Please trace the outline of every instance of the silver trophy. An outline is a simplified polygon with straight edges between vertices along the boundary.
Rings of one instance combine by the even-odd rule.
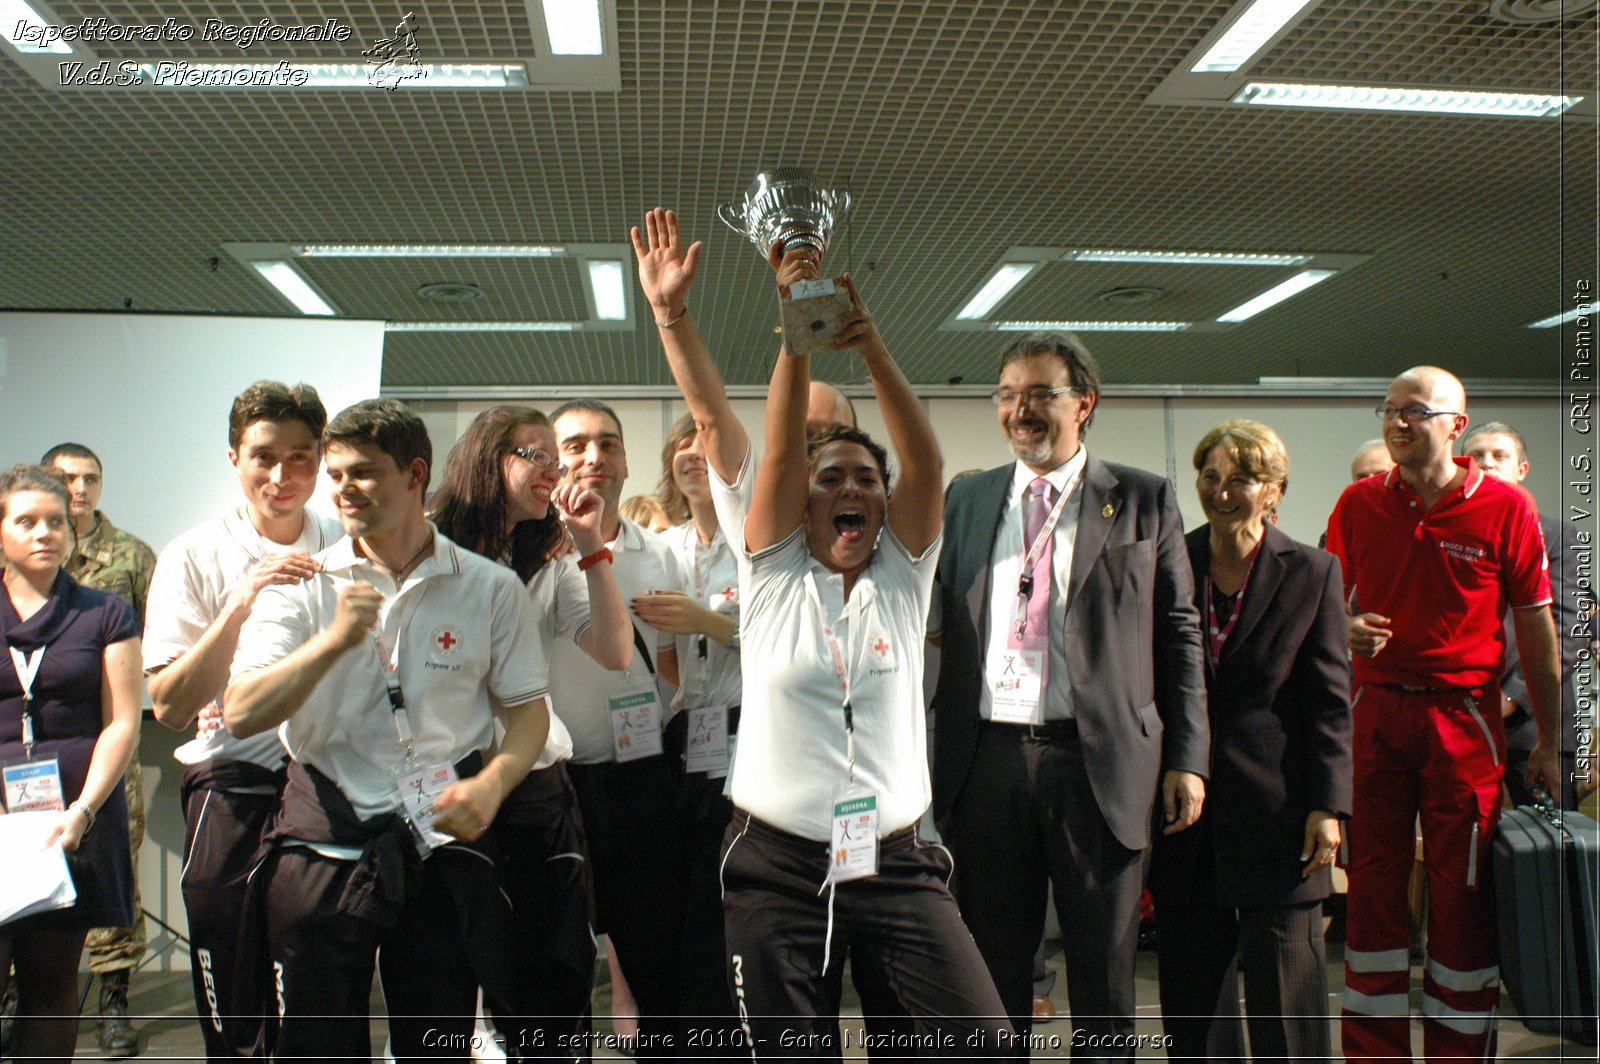
[[[826,250],[832,234],[852,204],[848,191],[823,189],[807,169],[788,167],[760,173],[746,192],[742,202],[718,205],[718,217],[730,228],[746,237],[769,259],[777,246],[785,253],[804,247],[813,248],[820,259]]]

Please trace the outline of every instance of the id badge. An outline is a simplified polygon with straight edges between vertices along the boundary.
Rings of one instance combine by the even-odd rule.
[[[729,772],[728,729],[728,715],[726,706],[713,706],[689,710],[686,750],[686,771],[690,773],[705,773],[708,778],[717,779],[725,777]]]
[[[452,764],[445,763],[425,767],[411,772],[403,772],[397,779],[396,788],[400,798],[402,814],[410,825],[423,855],[435,848],[455,841],[453,837],[434,829],[434,824],[440,813],[436,799],[459,778]]]
[[[614,755],[617,762],[625,762],[660,754],[664,750],[661,732],[661,708],[658,694],[653,687],[647,690],[608,698],[609,714],[612,726]]]
[[[1043,722],[1043,673],[1046,649],[1002,648],[992,653],[985,672],[991,695],[991,719],[996,722],[1018,724],[1038,724]]]
[[[842,784],[835,787],[833,793],[831,880],[836,883],[874,876],[878,873],[878,811],[875,793],[857,784]]]
[[[58,759],[54,756],[5,764],[0,770],[3,774],[5,806],[7,813],[31,811],[64,811],[65,805]]]

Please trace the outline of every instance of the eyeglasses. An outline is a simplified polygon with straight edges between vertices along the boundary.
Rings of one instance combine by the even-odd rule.
[[[541,448],[527,447],[517,447],[511,449],[511,453],[529,461],[541,469],[547,469],[556,465],[557,459],[553,455]]]
[[[1415,425],[1437,416],[1458,416],[1459,412],[1430,409],[1420,405],[1412,405],[1404,407],[1396,407],[1388,405],[1380,405],[1373,410],[1377,418],[1385,423],[1398,416],[1402,422],[1408,425]]]
[[[1031,404],[1043,404],[1063,394],[1073,393],[1076,389],[1072,387],[1047,387],[1039,386],[1016,391],[1004,389],[993,392],[990,397],[995,405],[1001,407],[1011,406],[1021,399]]]

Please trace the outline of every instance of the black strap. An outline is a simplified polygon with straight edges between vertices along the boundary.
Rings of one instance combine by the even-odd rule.
[[[633,632],[635,649],[642,655],[644,662],[652,677],[656,675],[652,657],[644,639],[638,628],[630,623]]]

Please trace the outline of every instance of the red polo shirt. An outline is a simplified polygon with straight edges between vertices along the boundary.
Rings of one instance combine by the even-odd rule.
[[[1519,490],[1483,474],[1471,458],[1457,457],[1453,461],[1467,471],[1464,481],[1427,509],[1397,469],[1355,482],[1345,489],[1330,519],[1326,549],[1338,556],[1343,566],[1347,598],[1353,595],[1355,611],[1390,617],[1393,636],[1375,658],[1354,657],[1356,683],[1476,687],[1496,681],[1502,673],[1505,650],[1503,620],[1506,608],[1534,608],[1552,602],[1546,550],[1535,507]]]

